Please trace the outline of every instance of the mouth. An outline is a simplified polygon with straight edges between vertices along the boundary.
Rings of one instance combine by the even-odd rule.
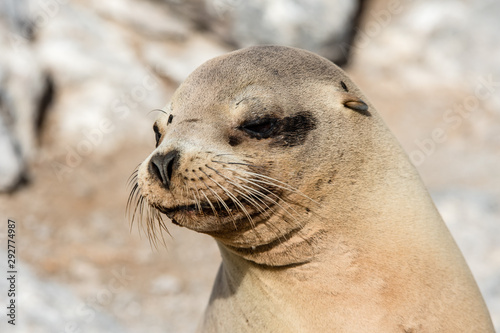
[[[237,198],[234,200],[231,199],[224,201],[212,203],[211,205],[205,202],[203,203],[198,203],[187,205],[181,205],[170,207],[154,206],[157,209],[171,219],[177,214],[207,216],[228,217],[242,212],[242,207],[249,212],[256,209],[254,205],[242,198]]]

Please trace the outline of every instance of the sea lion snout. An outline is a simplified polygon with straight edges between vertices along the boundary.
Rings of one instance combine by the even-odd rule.
[[[149,173],[152,177],[160,182],[167,189],[169,189],[171,182],[172,177],[174,172],[178,169],[179,164],[180,152],[177,150],[172,150],[165,154],[160,152],[152,157],[149,163],[148,169]]]

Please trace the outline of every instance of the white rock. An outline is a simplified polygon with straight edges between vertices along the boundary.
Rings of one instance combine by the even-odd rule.
[[[0,192],[13,189],[25,175],[25,168],[33,159],[38,141],[38,125],[42,100],[47,89],[47,81],[38,60],[34,54],[30,40],[25,37],[21,28],[24,18],[21,12],[24,2],[8,2],[0,4],[0,70],[0,153],[2,157],[0,161]]]
[[[151,282],[151,287],[150,292],[155,295],[168,294],[175,294],[179,293],[182,289],[182,282],[177,277],[170,275],[161,275]]]
[[[16,332],[48,333],[69,331],[78,329],[84,332],[95,333],[102,332],[119,333],[126,332],[125,328],[118,324],[115,319],[99,309],[94,308],[78,297],[66,286],[37,277],[27,265],[17,266],[18,271],[16,288],[18,292],[16,297],[17,311]],[[0,325],[0,331],[5,332],[12,331],[6,320],[1,320]],[[3,277],[0,281],[0,289],[3,291],[7,290],[7,279]],[[2,248],[0,252],[1,258],[6,258],[6,252]]]

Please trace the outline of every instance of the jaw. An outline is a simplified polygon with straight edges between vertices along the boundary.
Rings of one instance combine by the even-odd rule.
[[[163,208],[156,206],[155,208],[162,212],[170,218],[174,224],[188,228],[194,231],[207,234],[213,237],[223,250],[255,264],[272,267],[281,267],[306,263],[312,260],[317,252],[314,246],[315,240],[324,231],[320,230],[313,230],[307,225],[305,216],[298,215],[295,208],[293,216],[276,205],[271,205],[261,212],[253,207],[246,207],[247,214],[235,208],[231,210],[218,212],[208,208],[194,205],[184,205],[173,208]]]
[[[214,237],[218,236],[222,236],[245,231],[254,228],[256,224],[261,223],[263,219],[261,216],[266,214],[256,211],[244,213],[234,208],[229,208],[223,211],[212,210],[211,207],[200,207],[196,205],[189,205],[166,209],[159,207],[154,207],[171,219],[173,223],[197,232],[208,234]]]

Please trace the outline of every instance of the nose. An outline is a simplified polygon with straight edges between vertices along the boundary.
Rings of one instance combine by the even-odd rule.
[[[178,150],[173,150],[165,154],[157,154],[152,157],[149,163],[148,169],[150,174],[155,178],[159,180],[167,189],[169,189],[173,173],[178,167],[180,154]]]

